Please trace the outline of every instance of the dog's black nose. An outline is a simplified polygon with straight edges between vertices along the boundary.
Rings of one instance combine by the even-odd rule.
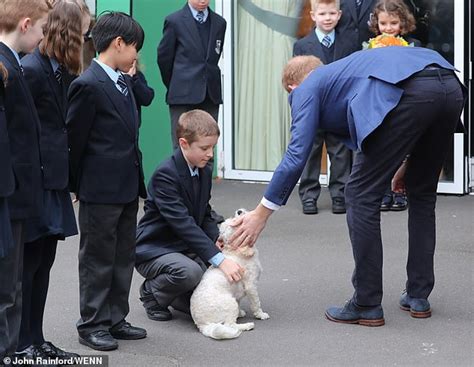
[[[236,212],[237,216],[239,216],[243,214],[245,212],[241,209],[238,209]]]

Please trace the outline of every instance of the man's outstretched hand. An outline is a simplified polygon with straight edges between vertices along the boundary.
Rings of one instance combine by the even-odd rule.
[[[249,246],[249,248],[253,246],[264,228],[269,217],[273,211],[260,204],[253,210],[234,219],[230,226],[235,227],[235,232],[230,238],[230,243],[233,248]]]

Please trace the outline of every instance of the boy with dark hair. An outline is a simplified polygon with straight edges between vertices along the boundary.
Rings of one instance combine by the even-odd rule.
[[[150,319],[157,321],[165,321],[173,318],[167,306],[171,305],[177,310],[189,313],[189,301],[193,290],[199,283],[208,263],[220,268],[231,282],[240,280],[243,269],[230,259],[225,259],[219,248],[217,223],[212,217],[209,203],[212,183],[212,167],[206,163],[213,157],[213,150],[220,133],[217,123],[209,113],[201,110],[192,110],[182,114],[178,122],[177,133],[179,147],[170,158],[164,161],[156,170],[150,180],[147,199],[144,206],[145,213],[139,223],[137,231],[136,266],[137,271],[146,278],[140,289],[140,298]]]
[[[17,185],[13,185],[11,172],[0,179],[0,194],[14,192],[8,198],[8,207],[12,239],[10,244],[6,245],[0,256],[0,360],[16,351],[20,329],[22,302],[21,289],[23,267],[24,229],[24,221],[39,215],[42,199],[42,178],[39,145],[39,121],[32,97],[25,80],[19,54],[32,52],[43,37],[43,26],[46,22],[50,6],[46,0],[3,0],[0,4],[0,64],[4,64],[8,78],[5,83],[4,109],[6,120],[6,131],[2,139],[8,140],[2,144],[9,143],[12,166]],[[7,157],[1,157],[2,161]]]
[[[79,257],[80,307],[81,317],[77,324],[80,343],[97,350],[112,350],[118,347],[117,339],[140,339],[146,337],[146,330],[132,326],[124,320],[130,310],[128,300],[135,259],[136,216],[138,208],[138,196],[146,197],[140,153],[138,145],[138,117],[136,103],[129,83],[122,73],[127,72],[137,58],[137,52],[143,44],[144,34],[140,25],[127,14],[112,11],[101,16],[92,30],[92,39],[99,55],[85,72],[72,83],[68,95],[69,105],[67,124],[69,137],[71,188],[80,202],[79,215],[79,225],[81,234]]]

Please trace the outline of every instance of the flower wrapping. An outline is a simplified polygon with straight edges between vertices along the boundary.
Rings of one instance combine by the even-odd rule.
[[[384,33],[376,37],[369,39],[369,41],[363,43],[363,49],[371,49],[390,46],[413,46],[413,43],[408,43],[403,37],[399,36],[393,36]]]

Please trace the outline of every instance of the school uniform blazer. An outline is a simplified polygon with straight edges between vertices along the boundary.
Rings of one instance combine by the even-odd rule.
[[[316,69],[294,90],[290,94],[289,99],[292,117],[291,138],[287,151],[275,171],[264,197],[274,203],[284,205],[301,174],[311,149],[316,131],[319,128],[339,136],[350,149],[364,149],[364,141],[383,121],[389,112],[397,106],[404,92],[397,84],[432,64],[451,70],[455,69],[441,55],[434,51],[425,48],[394,46],[356,52],[347,57]]]
[[[212,170],[210,166],[199,169],[200,187],[200,193],[198,202],[194,199],[192,180],[188,166],[179,147],[171,157],[163,162],[152,175],[148,187],[148,197],[145,202],[144,209],[145,213],[139,222],[137,230],[136,263],[140,263],[168,253],[177,252],[192,252],[198,255],[203,261],[207,261],[219,252],[215,245],[218,235],[217,223],[211,218],[209,201],[211,196]]]
[[[124,97],[110,78],[100,65],[93,61],[88,69],[80,76],[73,81],[68,91],[68,101],[69,105],[66,122],[68,133],[70,156],[70,190],[78,195],[80,201],[103,204],[126,204],[136,199],[139,195],[145,198],[146,192],[144,185],[141,154],[138,144],[138,117],[135,101],[128,78],[125,78],[128,86],[131,103],[124,103]]]
[[[192,104],[198,104],[204,101],[207,93],[214,104],[222,104],[221,77],[221,72],[218,66],[218,62],[222,52],[226,27],[226,20],[209,8],[208,22],[210,20],[210,33],[207,49],[203,49],[201,40],[196,22],[187,3],[182,9],[166,17],[163,30],[163,36],[158,47],[157,60],[163,82],[167,88],[166,101],[169,105]]]
[[[149,86],[146,80],[144,75],[141,71],[137,71],[133,78],[128,75],[124,75],[131,80],[130,81],[135,99],[137,107],[139,119],[139,128],[141,125],[141,107],[150,105],[154,98],[155,92],[154,94],[154,89]]]
[[[349,48],[349,53],[361,50],[363,42],[368,41],[368,39],[374,36],[369,30],[368,22],[375,6],[376,0],[363,0],[360,10],[359,15],[357,15],[356,0],[341,0],[341,7],[342,15],[338,23],[337,27]]]
[[[56,79],[48,56],[42,55],[37,48],[33,53],[22,58],[22,62],[25,78],[29,86],[39,117],[40,115],[41,130],[40,149],[43,168],[43,176],[44,189],[49,190],[62,190],[67,188],[69,175],[68,172],[68,145],[66,124],[67,106],[67,80],[72,79],[67,77],[67,71],[63,70],[63,82],[60,86]]]
[[[319,40],[315,32],[314,27],[311,32],[306,36],[295,43],[293,49],[293,56],[306,55],[313,55],[317,57],[325,64],[327,64],[344,57],[350,54],[350,48],[347,47],[343,39],[338,30],[336,30],[334,42],[333,46],[334,48],[334,52],[333,59],[327,60],[324,51],[322,47],[324,47]]]
[[[0,75],[0,197],[6,197],[10,195],[14,192],[15,188],[15,182],[12,167],[10,148],[7,127],[7,122],[5,112],[4,101],[5,89]]]
[[[8,70],[8,79],[5,90],[4,103],[13,172],[16,180],[15,190],[8,200],[10,215],[11,220],[21,220],[34,217],[39,215],[42,203],[42,194],[43,190],[39,143],[40,135],[40,123],[30,91],[16,59],[10,49],[4,44],[0,42],[0,60]],[[7,183],[8,192],[11,188],[11,183]]]

